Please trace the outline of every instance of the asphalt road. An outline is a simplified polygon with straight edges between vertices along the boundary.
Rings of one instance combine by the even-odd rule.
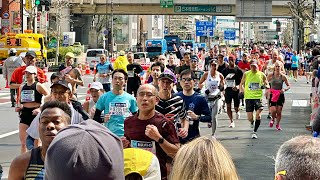
[[[279,131],[269,128],[266,117],[267,111],[263,110],[262,123],[258,132],[258,139],[251,139],[251,134],[252,130],[249,123],[246,119],[245,111],[241,111],[241,119],[235,121],[236,127],[232,129],[228,128],[229,122],[226,113],[221,113],[218,117],[219,121],[217,133],[217,139],[220,140],[230,153],[235,163],[241,179],[248,180],[254,179],[265,180],[269,180],[273,178],[274,174],[274,158],[279,147],[283,142],[295,136],[305,134],[311,134],[305,130],[305,125],[309,123],[310,108],[308,99],[311,87],[304,82],[304,78],[300,77],[297,82],[291,81],[292,85],[292,89],[286,93],[286,101],[283,113],[282,126],[283,130]],[[4,167],[3,179],[7,178],[10,165],[15,156],[19,155],[20,149],[19,138],[17,132],[19,120],[17,115],[11,107],[11,103],[9,99],[9,89],[4,89],[5,83],[4,79],[0,76],[0,114],[3,118],[0,118],[0,164]],[[85,87],[80,87],[78,91],[80,101],[84,101],[88,83],[92,82],[92,77],[84,75]],[[201,131],[202,135],[210,135],[211,129],[207,128],[207,124],[201,124]],[[46,87],[50,87],[50,83],[46,83]],[[48,77],[51,77],[49,72]]]

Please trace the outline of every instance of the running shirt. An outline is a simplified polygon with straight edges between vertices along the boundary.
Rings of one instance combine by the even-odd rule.
[[[226,68],[223,72],[223,74],[225,78],[226,90],[225,88],[226,93],[231,92],[233,92],[232,88],[240,84],[243,74],[241,70],[237,67],[232,68],[234,69],[228,68]]]
[[[263,81],[263,76],[264,76],[262,72],[258,71],[255,73],[254,74],[251,70],[246,72],[245,73],[246,78],[245,81],[245,85],[244,98],[247,99],[262,99],[263,95],[263,91],[261,88]]]
[[[250,63],[248,62],[245,63],[244,61],[240,61],[238,64],[238,66],[241,70],[246,71],[250,70]]]
[[[273,73],[275,68],[275,62],[274,64],[272,60],[271,60],[269,61],[268,62],[266,70],[266,75]]]
[[[292,57],[292,63],[291,67],[297,68],[299,64],[299,58],[301,57],[294,55]]]
[[[133,113],[137,112],[138,110],[136,99],[131,95],[124,91],[121,95],[117,95],[110,91],[100,96],[96,104],[96,109],[101,110],[99,111],[104,111],[104,115],[109,114],[111,115],[110,119],[104,124],[108,129],[119,137],[125,136],[124,135],[124,120]]]
[[[40,147],[38,147],[36,148],[31,150],[31,155],[28,167],[27,168],[24,179],[29,180],[43,180],[45,172],[44,163],[41,157],[41,152]]]
[[[223,72],[223,70],[227,68],[227,66],[226,62],[223,62],[223,64],[218,66],[218,67],[217,71],[221,73]]]
[[[43,95],[37,91],[36,86],[38,82],[33,83],[31,86],[29,86],[26,84],[22,87],[20,97],[21,104],[25,103],[34,102],[41,104],[42,97]]]
[[[285,63],[287,64],[291,64],[292,62],[291,63],[291,58],[293,55],[293,53],[287,52],[286,51],[285,58]]]
[[[210,72],[209,71],[207,78],[205,82],[206,90],[207,88],[210,92],[211,93],[212,93],[218,90],[219,89],[220,81],[221,81],[220,77],[220,73],[216,72],[216,73],[215,77],[212,77]]]
[[[270,88],[273,89],[277,90],[281,90],[283,86],[283,82],[284,82],[282,78],[282,76],[281,74],[279,78],[277,78],[275,77],[273,73],[272,78],[269,82],[270,84]]]
[[[106,61],[104,64],[98,63],[96,67],[97,71],[98,74],[107,74],[112,72],[113,70],[112,64],[110,62]],[[104,78],[105,77],[100,77],[98,76],[98,81],[102,84],[112,83],[111,82],[111,76],[106,77]]]
[[[155,108],[155,109],[158,113],[162,114],[167,118],[172,121],[180,119],[185,119],[187,115],[187,111],[183,100],[180,96],[177,96],[173,95],[170,99],[166,100],[164,100],[160,98],[158,103]],[[178,122],[180,121],[176,121]]]
[[[128,64],[127,67],[128,78],[127,85],[130,86],[134,86],[136,87],[141,85],[141,80],[139,76],[136,75],[138,74],[142,75],[143,73],[143,69],[141,65],[137,63],[132,63],[134,64]]]

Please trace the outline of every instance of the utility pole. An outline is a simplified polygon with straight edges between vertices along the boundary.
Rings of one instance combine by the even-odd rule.
[[[110,47],[111,51],[111,56],[113,59],[114,45],[114,30],[112,29],[114,29],[113,25],[114,27],[113,22],[114,24],[113,17],[113,0],[111,0],[111,49]]]
[[[57,40],[56,55],[56,60],[55,65],[58,65],[59,61],[59,51],[60,35],[60,18],[59,20],[60,16],[57,14],[62,12],[58,12],[60,11],[58,9],[60,8],[56,8],[56,20],[57,36]]]
[[[297,51],[298,51],[299,46],[298,43],[299,45],[298,40],[299,42],[298,34],[298,27],[299,21],[298,17],[294,17],[293,22],[293,49]],[[299,0],[294,0],[294,5],[296,8],[296,9],[300,8],[298,7],[299,5]],[[299,10],[297,11],[299,12]],[[299,13],[297,14],[299,15]]]

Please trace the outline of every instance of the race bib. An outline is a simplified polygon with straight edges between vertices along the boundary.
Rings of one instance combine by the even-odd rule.
[[[226,83],[227,87],[231,87],[232,88],[236,86],[235,81],[236,80],[226,80]]]
[[[111,102],[109,107],[109,111],[110,115],[114,115],[125,116],[125,115],[128,111],[128,108],[127,103],[117,103]]]
[[[201,76],[201,72],[197,71],[195,71],[194,74],[196,79],[199,80],[200,80]]]
[[[249,89],[251,90],[255,90],[262,89],[260,87],[260,83],[250,83],[249,85]]]
[[[134,71],[130,70],[132,71],[128,71],[128,77],[134,77]]]
[[[24,90],[22,91],[21,92],[21,102],[25,103],[28,102],[34,102],[35,100],[35,91],[33,90]]]
[[[155,141],[150,142],[144,141],[131,140],[131,147],[134,148],[138,148],[146,150],[151,152],[156,155],[156,150]]]

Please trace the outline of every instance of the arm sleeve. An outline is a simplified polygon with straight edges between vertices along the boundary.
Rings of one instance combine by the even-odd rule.
[[[185,119],[187,116],[187,109],[184,102],[182,104],[182,108],[179,114],[179,116],[181,119]],[[182,98],[181,99],[182,101]]]
[[[110,63],[109,65],[110,71],[114,71],[114,68],[112,64]]]
[[[18,74],[18,69],[15,69],[11,76],[10,84],[11,83],[18,83],[18,78],[17,80]]]
[[[102,111],[98,109],[96,109],[93,119],[94,120],[100,123],[103,123],[104,122],[102,118],[101,119],[101,115]]]
[[[211,122],[211,115],[208,104],[205,98],[203,96],[201,99],[201,113],[199,121],[202,122]]]
[[[7,76],[7,72],[6,61],[3,65],[3,77],[6,78]],[[9,78],[9,77],[8,76],[8,78]],[[10,81],[10,80],[9,79],[9,81]]]
[[[38,72],[38,76],[37,76],[40,83],[44,83],[46,80],[44,72],[40,69],[38,67],[37,74]]]
[[[85,111],[84,110],[80,102],[76,101],[73,101],[72,104],[75,110],[80,113],[83,119],[84,120],[90,119],[89,118],[89,114]]]

